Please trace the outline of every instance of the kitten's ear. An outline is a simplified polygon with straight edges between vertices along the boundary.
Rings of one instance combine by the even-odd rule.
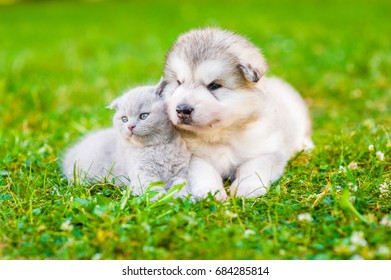
[[[119,108],[119,104],[121,103],[121,99],[123,98],[119,97],[112,101],[110,105],[106,107],[106,108],[114,110],[118,110]]]
[[[168,83],[162,76],[161,78],[158,85],[157,84],[156,91],[156,95],[159,97],[163,97],[163,92]]]

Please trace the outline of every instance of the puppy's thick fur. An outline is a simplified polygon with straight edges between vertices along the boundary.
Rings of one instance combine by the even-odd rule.
[[[216,28],[206,28],[193,30],[180,36],[169,52],[166,57],[163,81],[160,90],[166,97],[170,119],[181,133],[193,155],[190,166],[189,179],[192,194],[196,197],[204,197],[210,192],[220,199],[226,198],[227,194],[223,187],[223,178],[229,178],[233,181],[230,188],[230,194],[245,197],[257,197],[265,194],[270,184],[282,175],[286,164],[290,157],[299,150],[314,147],[310,138],[311,124],[306,106],[299,94],[288,84],[277,78],[269,78],[264,76],[267,70],[267,63],[257,48],[247,40],[236,34]]]

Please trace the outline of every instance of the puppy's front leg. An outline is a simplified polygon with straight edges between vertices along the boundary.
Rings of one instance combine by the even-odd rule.
[[[189,183],[190,191],[192,195],[195,199],[205,198],[210,193],[215,196],[217,200],[225,200],[227,197],[226,191],[224,189],[223,185],[222,178],[217,171],[212,165],[205,161],[195,156],[193,156],[190,162],[189,171]]]
[[[231,184],[230,191],[232,196],[252,198],[261,196],[265,194],[271,183],[275,181],[282,176],[286,164],[288,159],[281,154],[277,153],[269,154],[262,155],[252,160],[246,162],[238,168],[235,181]]]

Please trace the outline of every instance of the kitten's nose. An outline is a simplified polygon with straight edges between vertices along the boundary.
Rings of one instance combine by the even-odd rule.
[[[132,133],[134,131],[132,130],[136,127],[133,125],[129,125],[128,128]]]
[[[180,119],[184,120],[185,119],[190,119],[191,117],[191,113],[195,110],[192,107],[186,104],[179,104],[181,105],[177,105],[176,109],[177,115]]]

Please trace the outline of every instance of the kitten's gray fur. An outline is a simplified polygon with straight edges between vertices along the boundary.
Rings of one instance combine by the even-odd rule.
[[[133,189],[133,193],[138,195],[142,194],[151,182],[163,181],[166,186],[153,189],[163,193],[173,186],[184,183],[187,176],[188,167],[191,155],[187,150],[185,144],[173,126],[167,115],[164,101],[156,93],[156,87],[146,86],[131,90],[113,101],[108,108],[115,109],[116,113],[113,118],[114,128],[106,129],[90,134],[66,152],[63,164],[63,173],[70,179],[80,176],[84,176],[89,180],[105,177],[112,179],[118,184],[127,184]],[[177,196],[185,197],[188,193],[186,185]],[[143,113],[148,114],[144,120],[140,119]],[[134,127],[131,132],[130,127]]]

